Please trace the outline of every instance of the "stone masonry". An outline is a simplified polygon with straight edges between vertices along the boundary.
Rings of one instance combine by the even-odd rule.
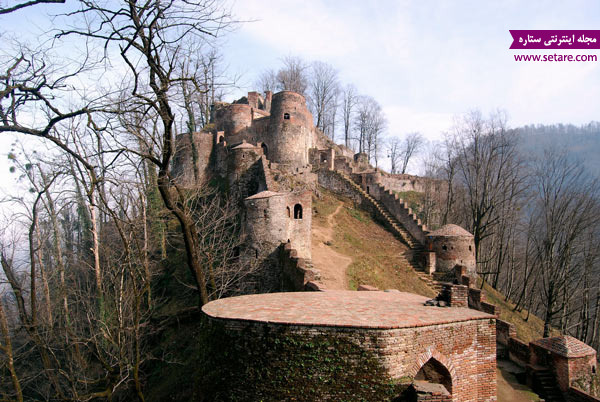
[[[307,338],[320,336],[352,338],[367,352],[374,354],[385,368],[390,378],[442,378],[454,402],[496,401],[496,368],[495,317],[468,308],[443,308],[424,305],[425,297],[407,293],[372,291],[368,292],[328,291],[323,292],[281,293],[235,297],[211,302],[203,307],[204,314],[211,319],[224,322],[229,331],[243,331],[248,336],[253,333],[260,334],[272,328],[286,326],[288,330]],[[279,367],[286,362],[273,361],[274,367]],[[429,371],[423,371],[425,367],[434,367]]]

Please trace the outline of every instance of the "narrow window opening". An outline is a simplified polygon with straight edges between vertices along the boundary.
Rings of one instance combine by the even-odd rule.
[[[469,251],[472,251],[472,246],[469,245]]]
[[[596,367],[594,366],[592,366],[592,373],[595,374],[596,374]]]
[[[267,148],[266,144],[262,143],[261,146],[264,156],[268,159],[268,146]]]
[[[368,185],[366,188],[367,194],[370,194],[370,188]]]
[[[287,208],[286,206],[287,214],[288,218],[291,217],[291,211],[289,205]]]
[[[442,248],[444,251],[447,251],[447,246],[445,245],[443,245]]]
[[[264,213],[264,217],[266,220],[267,216],[267,211],[265,208],[263,212]]]
[[[255,258],[258,258],[258,251],[259,250],[255,249]]]
[[[294,219],[302,219],[302,208],[301,204],[296,204],[294,207]]]
[[[288,113],[284,113],[284,119],[289,120],[290,118],[290,114]]]

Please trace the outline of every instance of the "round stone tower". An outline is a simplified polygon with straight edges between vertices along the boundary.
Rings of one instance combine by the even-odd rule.
[[[289,91],[282,91],[272,96],[271,111],[267,145],[269,146],[269,159],[274,162],[278,163],[289,164],[295,166],[304,166],[309,163],[308,150],[313,147],[314,138],[313,133],[314,128],[312,116],[307,108],[305,98],[301,95],[297,93]]]
[[[244,141],[240,144],[232,148],[227,163],[227,171],[228,183],[231,189],[238,192],[242,196],[246,196],[250,194],[254,194],[258,189],[254,179],[254,177],[250,171],[254,163],[260,158],[259,151],[256,147]]]
[[[235,135],[252,125],[252,110],[250,105],[246,104],[231,104],[229,105],[222,105],[217,108],[215,115],[215,119],[216,129],[219,131],[224,131],[227,137]]]
[[[428,249],[435,252],[436,258],[436,271],[441,272],[451,272],[456,265],[462,265],[467,267],[467,275],[471,277],[476,277],[476,264],[474,239],[473,235],[458,225],[448,224],[435,231],[428,233],[427,236]]]

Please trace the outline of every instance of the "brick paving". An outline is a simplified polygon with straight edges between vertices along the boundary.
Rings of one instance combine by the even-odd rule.
[[[208,303],[202,309],[204,313],[213,318],[283,324],[315,326],[386,329],[407,328],[493,318],[490,314],[466,308],[454,308],[430,306],[423,306],[428,298],[410,293],[374,291],[368,292],[344,291],[273,293],[241,296],[222,299]]]

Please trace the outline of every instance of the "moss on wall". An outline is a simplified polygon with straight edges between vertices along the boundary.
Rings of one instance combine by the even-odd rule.
[[[391,400],[402,392],[406,386],[388,378],[384,370],[371,353],[361,348],[357,343],[341,332],[337,332],[334,337],[320,334],[301,334],[286,326],[257,327],[250,325],[232,330],[225,328],[221,322],[206,319],[204,323],[206,330],[201,341],[202,365],[199,369],[197,379],[198,390],[204,400],[225,401],[378,401]]]

